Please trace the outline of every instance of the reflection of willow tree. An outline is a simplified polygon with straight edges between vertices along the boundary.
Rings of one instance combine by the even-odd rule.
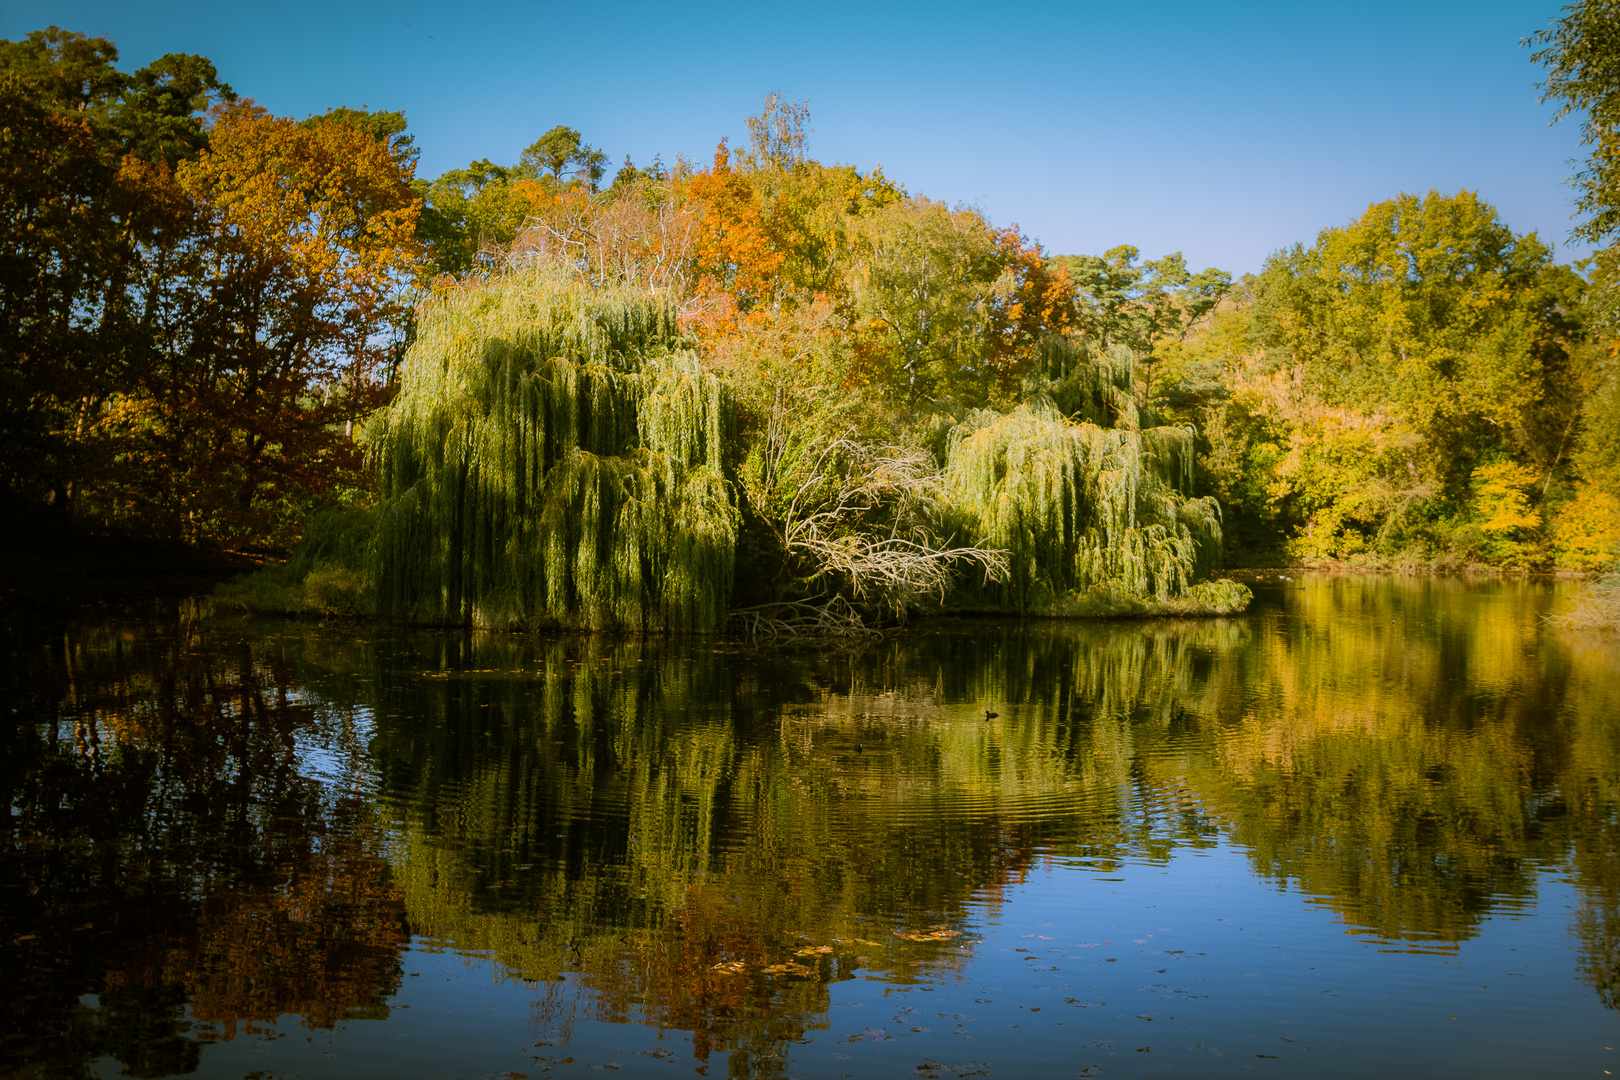
[[[778,722],[781,709],[815,691],[794,664],[758,678],[711,651],[640,642],[436,636],[386,643],[379,648],[377,764],[400,828],[395,869],[417,932],[492,954],[509,976],[541,985],[538,1016],[549,1035],[562,1037],[575,1014],[614,1021],[641,1014],[692,1033],[698,1055],[727,1051],[734,1070],[766,1074],[780,1065],[783,1045],[825,1020],[828,982],[859,966],[937,962],[943,945],[897,940],[912,918],[958,924],[972,890],[1027,857],[1027,844],[1008,845],[1004,836],[961,837],[959,847],[938,849],[899,828],[852,839],[808,748],[793,746]]]
[[[1454,943],[1472,936],[1494,903],[1530,894],[1537,862],[1555,854],[1558,812],[1550,806],[1565,749],[1557,718],[1568,687],[1543,669],[1534,608],[1500,584],[1485,588],[1454,580],[1427,580],[1391,589],[1384,581],[1314,578],[1288,611],[1265,614],[1241,676],[1246,698],[1232,697],[1219,714],[1200,718],[1199,753],[1163,763],[1169,773],[1186,780],[1263,872],[1321,897],[1349,923],[1394,941]]]
[[[290,666],[250,643],[185,621],[60,632],[47,649],[10,641],[19,721],[8,726],[0,752],[0,775],[13,809],[0,836],[0,934],[12,995],[4,1054],[46,1075],[76,1075],[86,1062],[113,1055],[135,1076],[158,1076],[196,1068],[200,1042],[232,1037],[238,1028],[297,1012],[308,1026],[328,1027],[346,1017],[378,1015],[399,977],[398,950],[406,938],[402,904],[368,831],[361,802],[301,772],[299,742],[354,746],[341,714],[320,714],[295,699]],[[99,1005],[80,1004],[81,995],[97,995]]]
[[[1165,856],[1174,842],[1210,842],[1195,807],[1139,797],[1132,771],[1144,750],[1164,739],[1191,690],[1188,673],[1242,639],[1238,623],[1130,628],[1059,626],[1033,633],[918,636],[842,657],[748,659],[659,641],[544,640],[503,635],[408,635],[370,645],[311,638],[306,655],[311,691],[334,702],[374,700],[379,724],[372,752],[398,836],[390,851],[412,924],[422,935],[492,956],[506,975],[537,986],[537,1015],[548,1034],[564,1038],[574,1017],[618,1020],[633,1016],[692,1032],[699,1055],[728,1050],[734,1072],[777,1070],[787,1042],[826,1020],[827,984],[865,967],[901,983],[960,964],[956,941],[899,938],[962,926],[973,898],[994,897],[1045,849],[1114,863],[1129,855]],[[998,702],[1004,715],[989,723],[973,704],[978,699]]]
[[[880,804],[921,814],[977,806],[1037,822],[1044,845],[1060,853],[1115,863],[1126,856],[1163,857],[1176,843],[1203,843],[1209,832],[1195,808],[1141,787],[1138,770],[1174,740],[1180,714],[1206,703],[1207,693],[1195,677],[1209,657],[1234,650],[1244,638],[1243,624],[1221,620],[1129,626],[1050,623],[1035,629],[988,629],[970,624],[970,633],[940,635],[923,648],[897,646],[881,669],[860,671],[841,701],[829,699],[818,723],[837,719],[843,711],[876,719],[889,731],[937,701],[989,703],[1003,714],[994,722],[954,722],[935,731],[923,743],[901,741],[901,754],[936,760],[933,770],[916,769],[912,787],[884,782],[872,786],[868,795]],[[961,714],[976,721],[978,710],[971,705]]]

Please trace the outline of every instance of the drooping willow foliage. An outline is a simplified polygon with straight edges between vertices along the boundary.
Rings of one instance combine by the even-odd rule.
[[[1133,354],[1120,346],[1098,356],[1071,339],[1050,334],[1038,346],[1033,369],[1024,381],[1024,401],[1032,407],[1046,406],[1071,420],[1106,428],[1120,427],[1134,429],[1141,427],[1141,418],[1135,396],[1135,364]]]
[[[560,625],[597,629],[713,629],[725,622],[731,591],[737,516],[721,460],[735,423],[731,394],[680,343],[674,310],[644,295],[595,289],[544,271],[530,271],[434,299],[401,371],[399,396],[369,432],[381,502],[373,565],[377,610],[384,618],[490,627]]]
[[[946,489],[976,541],[1008,552],[1009,579],[985,584],[980,602],[1023,611],[1064,611],[1066,602],[1096,589],[1110,596],[1165,601],[1182,596],[1219,566],[1221,539],[1219,506],[1212,498],[1189,498],[1194,450],[1191,431],[1169,427],[1145,427],[1130,390],[1134,376],[1132,357],[1123,349],[1094,360],[1073,342],[1053,338],[1044,349],[1026,403],[1005,414],[978,413],[951,433],[945,466]]]

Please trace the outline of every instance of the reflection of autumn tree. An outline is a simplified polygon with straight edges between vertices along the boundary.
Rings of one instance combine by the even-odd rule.
[[[0,734],[0,776],[15,805],[0,851],[0,959],[26,976],[20,1046],[91,1047],[145,1070],[196,1061],[198,1033],[177,1028],[187,1002],[213,1039],[287,1011],[316,1026],[377,1014],[395,985],[406,919],[427,945],[493,958],[501,976],[531,985],[539,1036],[566,1042],[574,1019],[647,1023],[691,1033],[696,1050],[751,1076],[782,1072],[791,1041],[826,1022],[832,982],[879,970],[888,983],[955,977],[972,957],[974,912],[1048,858],[1105,868],[1234,840],[1263,875],[1316,897],[1354,927],[1417,947],[1457,947],[1502,903],[1529,896],[1546,867],[1570,866],[1584,899],[1576,921],[1583,977],[1610,1001],[1620,983],[1620,860],[1616,860],[1620,683],[1609,653],[1544,632],[1545,585],[1315,578],[1261,616],[1229,621],[938,626],[844,654],[735,652],[726,643],[453,633],[268,633],[254,640],[191,623],[73,632],[50,651],[16,645],[26,669],[0,677],[31,722]],[[338,790],[365,767],[381,798],[369,809]],[[323,747],[325,776],[311,774],[308,748]]]
[[[46,651],[31,640],[15,675],[24,716],[5,735],[0,772],[12,808],[0,840],[0,939],[7,943],[6,971],[17,971],[14,1056],[52,1073],[110,1054],[136,1075],[163,1075],[196,1067],[198,1041],[231,1036],[238,1025],[298,1012],[313,1027],[377,1012],[398,979],[398,950],[406,938],[402,904],[366,827],[364,806],[303,771],[301,747],[354,745],[341,712],[318,712],[298,697],[290,666],[254,643],[182,620],[61,632]],[[187,1003],[200,1026],[182,1024]]]
[[[1349,923],[1389,940],[1454,947],[1504,900],[1530,896],[1537,868],[1572,851],[1589,900],[1579,922],[1594,986],[1613,977],[1620,873],[1610,866],[1613,752],[1600,717],[1615,680],[1600,663],[1571,679],[1564,647],[1546,641],[1534,614],[1548,602],[1542,586],[1423,579],[1398,585],[1343,578],[1317,580],[1261,621],[1039,627],[905,638],[838,661],[746,663],[636,645],[522,656],[462,638],[451,667],[518,672],[494,690],[485,675],[423,680],[439,698],[443,732],[403,731],[420,785],[406,801],[456,823],[455,843],[429,844],[433,829],[417,827],[405,891],[458,941],[468,934],[530,978],[589,971],[601,1002],[668,1002],[668,1023],[768,1052],[740,1035],[793,974],[754,984],[714,968],[734,961],[751,973],[790,961],[801,942],[836,943],[819,980],[885,956],[842,943],[886,938],[871,912],[908,913],[913,920],[961,910],[968,895],[1016,877],[1040,849],[1100,866],[1210,843],[1219,829],[1248,849],[1259,871],[1320,897]],[[509,744],[494,743],[508,714],[530,725]],[[434,757],[473,771],[435,779]],[[964,703],[984,703],[1003,715],[987,723]],[[507,880],[521,895],[471,883]],[[554,804],[532,801],[540,789],[559,791]],[[478,926],[456,913],[486,909]]]
[[[1384,582],[1342,578],[1312,580],[1289,612],[1268,612],[1256,636],[1260,647],[1243,660],[1245,697],[1229,699],[1218,715],[1197,717],[1194,726],[1202,752],[1164,765],[1191,785],[1205,805],[1247,849],[1259,871],[1324,898],[1348,923],[1394,941],[1453,943],[1474,936],[1481,920],[1506,898],[1530,895],[1537,859],[1548,857],[1563,735],[1552,722],[1568,687],[1545,671],[1532,591],[1517,599],[1501,584],[1485,589],[1462,581],[1425,580],[1390,589]]]
[[[220,1023],[228,1040],[241,1020],[272,1019],[283,1013],[297,1013],[306,1027],[329,1028],[346,1019],[374,1019],[387,1017],[385,998],[399,988],[399,951],[408,941],[402,900],[368,836],[349,834],[330,838],[313,849],[293,852],[291,862],[278,868],[285,883],[260,881],[208,897],[202,905],[197,938],[170,953],[169,970],[191,995],[191,1013],[199,1020]]]
[[[661,1023],[692,1031],[699,1055],[723,1051],[767,1074],[785,1042],[821,1021],[827,1006],[824,978],[858,960],[851,945],[831,952],[832,942],[891,937],[889,924],[866,930],[844,897],[864,871],[828,834],[836,814],[800,806],[806,793],[785,773],[773,713],[774,703],[812,693],[800,671],[771,682],[737,684],[731,663],[711,651],[637,642],[516,642],[508,637],[421,636],[381,651],[378,669],[411,674],[386,678],[379,712],[412,718],[408,724],[384,723],[376,746],[403,834],[396,872],[418,933],[453,941],[459,949],[491,952],[511,977],[552,984],[575,972],[591,993],[590,1005],[554,989],[543,994],[542,1028],[555,1034],[580,1007],[610,1021],[654,1011]],[[929,909],[934,920],[957,916],[980,871]],[[891,837],[874,835],[874,850]]]

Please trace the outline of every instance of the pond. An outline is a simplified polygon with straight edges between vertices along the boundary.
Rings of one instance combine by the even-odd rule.
[[[0,768],[10,811],[0,843],[0,1071],[24,1077],[529,1077],[608,1070],[647,1075],[843,1077],[1607,1076],[1620,1050],[1620,648],[1543,622],[1575,586],[1547,582],[1268,574],[1247,616],[1210,621],[930,623],[860,647],[755,648],[721,639],[643,640],[337,628],[240,620],[190,604],[5,627]]]

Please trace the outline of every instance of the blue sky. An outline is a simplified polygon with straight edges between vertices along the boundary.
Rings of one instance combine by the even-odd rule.
[[[1406,191],[1476,189],[1516,231],[1537,230],[1567,261],[1585,253],[1569,246],[1568,160],[1580,155],[1576,124],[1547,125],[1551,108],[1536,104],[1538,71],[1518,42],[1558,15],[1557,2],[1182,3],[899,4],[832,2],[790,5],[424,2],[221,4],[214,0],[0,0],[0,37],[15,39],[51,23],[113,39],[128,71],[170,50],[208,55],[235,89],[281,114],[302,116],[341,104],[405,110],[422,153],[420,174],[430,176],[480,157],[514,163],[523,147],[556,123],[575,127],[612,158],[708,161],[719,137],[744,138],[744,118],[770,89],[811,104],[813,157],[883,170],[916,194],[978,206],[998,225],[1017,223],[1054,253],[1091,253],[1129,242],[1153,257],[1180,249],[1193,266],[1256,271],[1270,252],[1357,216],[1369,203]]]

